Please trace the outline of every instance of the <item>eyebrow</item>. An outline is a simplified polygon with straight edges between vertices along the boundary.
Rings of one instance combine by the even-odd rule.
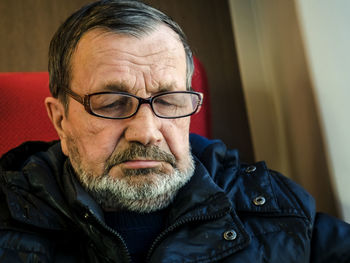
[[[126,84],[122,83],[110,83],[104,86],[104,90],[108,91],[117,92],[128,92],[129,90],[129,89]]]
[[[157,93],[172,91],[176,90],[176,85],[173,83],[169,84],[163,85],[160,87],[159,88],[159,89]]]

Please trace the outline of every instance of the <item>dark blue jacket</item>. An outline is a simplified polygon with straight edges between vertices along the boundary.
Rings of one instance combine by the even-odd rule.
[[[263,162],[252,165],[242,165],[239,161],[237,152],[227,150],[224,144],[219,141],[209,141],[193,134],[190,139],[196,165],[195,174],[189,183],[182,188],[168,210],[168,224],[165,230],[157,236],[144,262],[209,262],[260,263],[350,262],[350,225],[323,214],[316,214],[313,198],[300,187],[288,179],[275,172],[268,170]],[[70,163],[61,151],[59,143],[32,142],[15,149],[3,156],[0,161],[0,263],[35,262],[129,262],[130,257],[122,237],[104,223],[103,213],[95,201],[86,193],[75,179]]]

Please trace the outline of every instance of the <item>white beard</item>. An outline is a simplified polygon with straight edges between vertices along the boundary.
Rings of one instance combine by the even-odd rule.
[[[182,171],[175,167],[171,173],[165,173],[156,168],[141,169],[135,170],[123,170],[124,175],[117,178],[110,176],[108,173],[111,167],[106,167],[105,173],[98,176],[88,173],[83,169],[77,149],[73,142],[70,145],[70,158],[79,180],[90,195],[100,204],[103,209],[115,211],[123,209],[141,213],[152,212],[167,207],[172,201],[178,192],[190,179],[194,172],[194,162],[191,154],[188,152],[187,168]]]
[[[167,207],[176,195],[179,189],[181,188],[189,181],[193,174],[194,168],[193,162],[191,157],[190,167],[183,173],[176,168],[172,174],[157,173],[157,174],[150,172],[150,174],[125,176],[125,177],[116,179],[107,175],[96,177],[92,177],[84,173],[78,175],[81,182],[86,189],[93,197],[104,209],[115,210],[125,209],[130,211],[141,212],[152,212]],[[137,178],[137,183],[133,182],[134,176],[143,178]],[[153,177],[151,179],[147,177]]]

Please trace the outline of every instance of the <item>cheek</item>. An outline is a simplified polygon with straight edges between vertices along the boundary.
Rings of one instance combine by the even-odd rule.
[[[183,119],[165,120],[167,121],[163,126],[162,133],[168,146],[170,150],[175,156],[178,162],[178,166],[186,166],[187,158],[189,150],[189,122],[190,124],[189,118],[181,118]]]
[[[82,117],[80,120],[72,120],[71,123],[75,123],[71,127],[69,136],[73,139],[79,152],[81,161],[84,167],[90,170],[94,170],[96,172],[101,173],[101,170],[104,168],[105,162],[113,152],[117,144],[122,133],[123,132],[112,124],[105,120],[93,119],[94,120],[89,119],[82,121]]]

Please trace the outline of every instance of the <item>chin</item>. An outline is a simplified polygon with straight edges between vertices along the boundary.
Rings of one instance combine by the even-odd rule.
[[[117,169],[113,167],[108,174],[96,177],[82,172],[79,176],[80,180],[87,191],[103,208],[110,210],[127,210],[144,213],[159,210],[169,205],[175,197],[177,193],[192,177],[194,170],[194,165],[192,157],[190,155],[190,164],[185,172],[175,168],[169,173],[164,173],[162,167],[157,168],[135,169]]]

